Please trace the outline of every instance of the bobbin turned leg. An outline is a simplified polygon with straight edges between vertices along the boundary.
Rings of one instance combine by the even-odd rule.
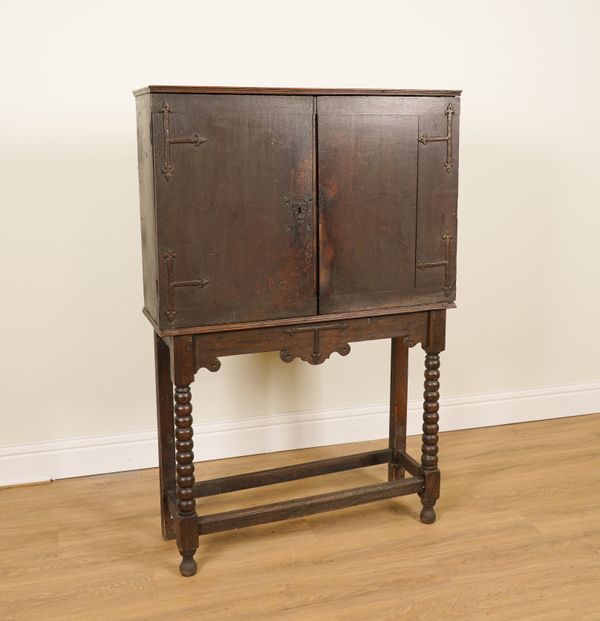
[[[171,377],[174,387],[175,439],[175,504],[174,527],[177,544],[181,555],[180,571],[183,576],[195,575],[196,563],[193,557],[198,547],[198,523],[194,493],[194,465],[191,391],[190,385],[194,380],[196,370],[192,336],[176,336],[169,339]]]
[[[420,494],[421,501],[423,506],[420,516],[422,523],[432,524],[436,518],[434,506],[439,497],[440,481],[440,473],[438,469],[438,434],[439,428],[438,424],[439,418],[438,412],[439,408],[439,375],[440,357],[439,352],[427,351],[425,361],[424,399],[422,449],[421,465],[425,478],[424,490]]]
[[[183,576],[190,576],[196,573],[197,566],[193,557],[198,547],[198,532],[197,519],[193,489],[194,483],[194,466],[191,391],[189,385],[176,385],[175,390],[175,425],[177,518],[175,522],[177,542],[182,559],[180,565],[180,571]]]

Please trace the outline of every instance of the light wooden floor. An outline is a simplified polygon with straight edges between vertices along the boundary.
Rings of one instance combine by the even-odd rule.
[[[193,578],[180,578],[175,543],[161,541],[158,514],[156,470],[64,480],[50,484],[0,490],[0,619],[33,621],[228,620],[328,621],[377,620],[575,621],[600,619],[600,414],[558,420],[448,433],[441,435],[442,494],[436,523],[429,527],[418,522],[419,500],[411,496],[296,520],[207,536],[200,539],[198,574]],[[385,467],[376,467],[205,499],[199,509],[208,512],[366,484],[384,478]],[[381,441],[198,464],[202,478],[332,456],[383,446]],[[409,450],[418,457],[418,438],[410,438]]]

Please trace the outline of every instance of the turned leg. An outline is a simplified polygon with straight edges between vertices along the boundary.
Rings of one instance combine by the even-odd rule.
[[[408,348],[403,337],[393,337],[391,341],[391,365],[390,390],[389,446],[391,453],[391,459],[388,465],[388,480],[392,481],[404,478],[405,474],[404,469],[399,463],[397,456],[399,451],[405,452],[406,448],[407,395],[408,375]]]
[[[161,506],[161,519],[162,535],[164,539],[173,539],[175,536],[173,518],[169,510],[167,496],[168,491],[175,489],[175,460],[173,387],[170,376],[170,356],[168,347],[159,336],[154,334],[155,352],[156,386],[157,414],[159,461],[159,471]]]
[[[198,547],[198,527],[193,488],[194,484],[194,466],[191,391],[189,385],[176,385],[174,398],[175,404],[176,491],[177,505],[176,534],[178,547],[182,558],[180,565],[180,573],[185,576],[195,575],[197,566],[193,557]]]
[[[427,524],[433,523],[436,518],[434,506],[439,496],[440,478],[440,473],[438,469],[438,434],[439,428],[438,424],[439,418],[438,412],[439,408],[439,376],[440,356],[438,352],[427,351],[425,361],[424,401],[422,447],[421,465],[425,478],[425,488],[420,494],[422,504],[421,521]]]

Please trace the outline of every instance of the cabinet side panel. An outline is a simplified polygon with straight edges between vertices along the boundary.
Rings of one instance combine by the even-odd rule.
[[[137,134],[139,189],[142,249],[144,307],[156,322],[158,318],[157,265],[157,236],[153,163],[151,133],[151,95],[143,95],[136,98]]]

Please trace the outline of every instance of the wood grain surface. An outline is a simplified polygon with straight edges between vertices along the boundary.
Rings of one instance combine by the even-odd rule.
[[[459,97],[457,92],[402,91],[304,90],[223,89],[188,87],[154,87],[138,93],[137,106],[139,175],[145,312],[162,333],[248,323],[360,312],[428,304],[452,303],[455,299]]]
[[[335,102],[323,104],[326,110],[318,115],[319,203],[319,313],[328,313],[369,309],[414,303],[415,282],[418,126],[419,115],[385,113],[381,114],[347,111],[346,102],[334,97]]]
[[[344,96],[363,95],[417,96],[444,97],[460,96],[462,90],[403,89],[355,89],[315,88],[262,87],[209,86],[149,85],[132,91],[137,96],[149,93],[196,94],[243,94],[250,95],[255,94],[266,95],[340,95]]]
[[[249,97],[230,95],[188,95],[159,102],[147,100],[147,106],[168,105],[168,134],[171,140],[187,140],[197,134],[205,141],[198,145],[165,143],[165,109],[160,109],[152,114],[156,215],[159,313],[155,318],[162,327],[189,327],[310,315],[317,314],[316,285],[316,213],[313,178],[314,106],[312,97]],[[168,178],[160,171],[167,160],[172,167]],[[142,213],[152,209],[141,203]],[[200,279],[202,286],[189,285]],[[167,260],[172,252],[171,267]]]
[[[51,484],[0,489],[0,620],[5,621],[69,620],[161,621],[169,619],[300,621],[411,620],[448,621],[596,621],[600,616],[600,414],[587,416],[439,434],[444,477],[438,522],[428,526],[418,522],[420,504],[417,496],[393,499],[299,519],[202,537],[197,551],[198,575],[185,580],[179,575],[173,543],[161,539],[157,502],[159,485],[157,469],[57,481]],[[209,513],[386,481],[386,465],[198,499],[199,513]],[[241,472],[341,456],[346,453],[388,448],[386,440],[201,463],[196,466],[199,480]],[[419,454],[420,437],[408,438],[408,452]]]

